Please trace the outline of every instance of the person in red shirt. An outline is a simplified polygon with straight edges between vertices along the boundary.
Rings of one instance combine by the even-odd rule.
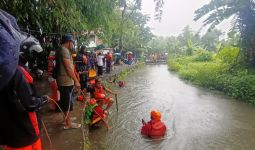
[[[112,57],[112,55],[109,51],[106,56],[106,73],[110,73],[111,69]]]
[[[146,123],[143,119],[142,121],[143,125],[141,129],[141,134],[145,136],[152,137],[150,138],[155,138],[164,136],[166,132],[166,128],[165,124],[161,121],[161,114],[160,112],[156,110],[152,110],[151,113],[151,120],[148,122]]]

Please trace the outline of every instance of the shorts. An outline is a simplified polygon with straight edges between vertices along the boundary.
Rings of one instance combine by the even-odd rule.
[[[59,88],[60,94],[60,98],[59,105],[64,112],[71,111],[73,110],[73,98],[74,100],[73,93],[73,88],[75,87],[71,86],[60,86]]]

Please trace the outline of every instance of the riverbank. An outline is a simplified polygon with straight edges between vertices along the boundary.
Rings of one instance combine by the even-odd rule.
[[[84,150],[90,144],[85,141],[87,137],[83,133],[88,131],[84,131],[84,128],[69,130],[64,130],[63,127],[63,114],[59,112],[58,113],[54,112],[51,111],[48,106],[44,106],[40,111],[43,122],[49,135],[48,137],[45,130],[46,129],[42,129],[42,141],[43,149],[46,150],[50,150],[52,145],[52,149],[57,150],[68,150],[72,149],[79,150]],[[136,65],[130,65],[132,66],[126,65],[114,66],[114,70],[111,71],[111,73],[102,75],[101,77],[103,82],[107,83],[108,80],[113,78],[116,74],[117,80],[124,79],[125,75],[126,76],[144,64],[138,64]],[[82,123],[82,115],[84,110],[85,104],[85,102],[75,101],[74,110],[71,115],[76,118],[75,122]],[[48,94],[50,93],[50,89],[47,81],[45,80],[41,80],[43,81],[39,81],[35,82],[39,94]],[[111,88],[113,88],[113,84],[107,84],[108,86],[112,86]],[[86,95],[86,99],[89,99],[89,95],[90,94]]]
[[[225,93],[225,94],[234,98],[248,103],[255,104],[255,72],[251,70],[245,68],[239,65],[234,64],[236,57],[230,55],[220,56],[225,53],[223,49],[223,51],[215,56],[211,54],[205,54],[201,53],[193,56],[186,56],[174,58],[170,58],[168,61],[168,65],[170,70],[177,72],[179,76],[183,79],[190,81],[194,84],[209,88],[210,89],[221,91]],[[238,50],[232,49],[225,49],[231,52],[226,53],[233,53]]]

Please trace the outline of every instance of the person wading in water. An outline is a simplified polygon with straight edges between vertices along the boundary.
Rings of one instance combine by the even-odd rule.
[[[151,113],[151,120],[148,122],[146,123],[142,118],[142,123],[143,125],[141,129],[141,134],[145,136],[152,137],[150,138],[155,138],[164,136],[166,132],[166,128],[165,124],[161,121],[161,114],[160,112],[156,110],[152,110]]]

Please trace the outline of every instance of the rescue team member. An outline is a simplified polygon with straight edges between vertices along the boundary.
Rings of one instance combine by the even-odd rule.
[[[161,114],[160,112],[156,110],[152,110],[151,113],[151,120],[148,122],[146,123],[143,119],[142,121],[143,125],[141,129],[141,134],[145,136],[152,137],[150,138],[155,138],[159,137],[164,136],[166,131],[166,127],[164,123],[161,120]]]
[[[103,111],[101,107],[97,104],[95,99],[93,98],[91,99],[90,99],[88,107],[86,112],[85,113],[85,122],[88,124],[92,124],[95,122],[93,121],[99,118],[99,120],[102,119],[106,119],[106,115],[109,113],[107,111]]]
[[[101,83],[100,79],[96,79],[95,82],[95,86],[90,89],[91,97],[96,99],[97,100],[100,107],[103,107],[103,105],[107,105],[106,110],[110,108],[114,102],[114,100],[112,98],[108,97],[105,96],[105,92],[104,91],[108,92],[108,93],[116,95],[117,93],[112,91],[108,88],[104,87]]]
[[[39,52],[43,51],[38,41],[34,37],[30,36],[25,36],[21,34],[16,22],[15,18],[0,9],[0,58],[0,83],[1,81],[0,90],[0,116],[1,120],[3,120],[0,124],[0,145],[5,145],[4,150],[41,150],[41,143],[39,135],[40,133],[38,125],[38,119],[36,113],[40,106],[48,101],[49,97],[47,96],[39,97],[35,95],[35,91],[33,87],[33,79],[23,66],[27,59],[29,55],[30,57],[32,51]],[[19,61],[19,48],[21,55]],[[18,67],[18,60],[20,65]]]

